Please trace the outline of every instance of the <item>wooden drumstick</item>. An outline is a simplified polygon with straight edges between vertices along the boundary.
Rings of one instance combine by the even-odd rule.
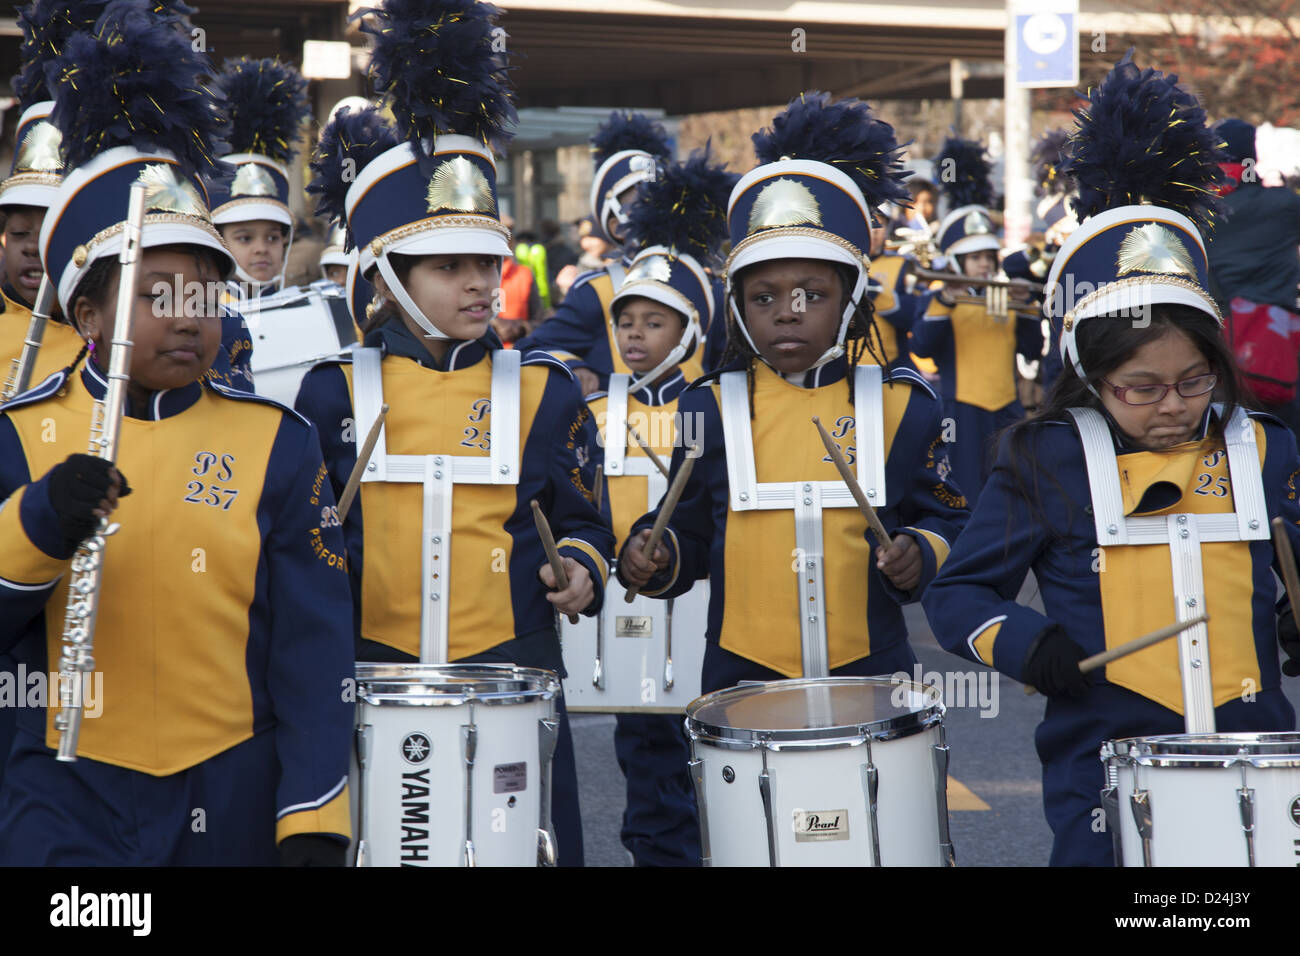
[[[1079,671],[1086,674],[1099,669],[1116,660],[1137,652],[1175,636],[1188,629],[1209,621],[1209,615],[1200,615],[1198,617],[1164,627],[1119,646],[1088,657],[1078,663]],[[1025,685],[1026,696],[1037,693],[1036,689],[1029,685]]]
[[[684,488],[685,484],[693,469],[695,459],[698,455],[698,449],[692,448],[687,451],[681,468],[667,491],[659,509],[659,513],[652,528],[643,551],[651,561]],[[625,602],[631,604],[639,592],[639,586],[625,591]]]
[[[814,416],[812,420],[818,430],[823,443],[827,451],[858,505],[870,528],[875,533],[882,550],[886,550],[893,546],[892,539],[873,507],[868,501],[839,448],[821,423],[819,417]]]
[[[1272,525],[1275,548],[1287,596],[1294,614],[1300,615],[1300,576],[1297,572],[1296,562],[1283,518],[1277,517],[1272,520]]]
[[[550,526],[537,501],[533,499],[530,503],[536,527],[554,576],[556,581],[556,589],[563,592],[568,586],[569,582],[556,546]],[[570,624],[579,624],[579,618],[578,614],[568,613],[567,617]]]
[[[603,497],[603,465],[597,465],[595,473],[595,481],[593,495],[593,504],[598,512],[601,510]]]
[[[383,404],[377,417],[366,436],[358,454],[354,465],[337,506],[337,513],[340,524],[344,521],[359,488],[359,483],[371,456],[389,410],[389,404]]]
[[[626,428],[636,442],[665,478],[669,477],[670,473],[669,469],[654,451],[641,437],[630,422],[626,422]]]

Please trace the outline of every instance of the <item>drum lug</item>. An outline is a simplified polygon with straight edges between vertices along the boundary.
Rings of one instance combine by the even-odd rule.
[[[1247,786],[1247,772],[1249,765],[1249,754],[1243,750],[1238,755],[1241,774],[1241,786],[1237,792],[1243,832],[1245,838],[1247,850],[1248,866],[1254,868],[1256,863],[1254,833],[1255,829],[1254,816],[1254,802],[1255,790]]]
[[[600,613],[596,617],[596,653],[592,681],[593,686],[598,690],[604,690],[602,657],[603,653],[605,608],[602,608]]]
[[[469,723],[461,726],[461,738],[464,767],[464,794],[465,810],[464,833],[464,867],[476,867],[476,856],[473,839],[473,771],[476,754],[477,736],[477,729],[473,719],[474,701],[468,702],[469,714]]]
[[[946,736],[942,725],[939,726],[940,742],[933,747],[936,785],[936,799],[939,833],[940,866],[955,866],[955,853],[950,833],[950,825],[946,791],[950,750],[946,743]]]
[[[370,867],[369,850],[367,842],[362,838],[358,843],[355,865],[357,867]]]
[[[777,837],[774,816],[774,800],[772,791],[774,778],[774,773],[767,767],[767,751],[765,747],[762,751],[762,770],[759,776],[759,788],[764,810],[768,844],[769,866],[775,868],[779,866],[777,844]]]
[[[1102,789],[1100,793],[1101,803],[1107,827],[1111,834],[1116,867],[1124,867],[1122,844],[1122,838],[1118,787],[1113,784]]]
[[[665,659],[663,688],[665,692],[670,692],[674,684],[672,653],[672,627],[673,599],[666,600],[665,617]]]
[[[557,852],[552,834],[546,828],[538,828],[537,834],[538,838],[538,866],[553,867],[557,865]]]
[[[696,793],[702,855],[702,866],[712,867],[707,818],[707,806],[705,792],[704,769],[704,761],[693,756],[688,765]],[[692,739],[692,751],[695,743]]]
[[[1149,790],[1135,789],[1130,798],[1131,810],[1142,842],[1143,858],[1143,866],[1148,867],[1153,867],[1152,852],[1153,820]]]
[[[540,792],[538,829],[539,845],[539,866],[557,866],[558,854],[551,819],[551,763],[557,743],[559,723],[557,718],[544,718],[538,721],[539,763]]]
[[[882,867],[879,834],[878,809],[878,793],[879,773],[873,762],[869,735],[866,739],[867,762],[862,768],[864,793],[866,797],[873,867]]]

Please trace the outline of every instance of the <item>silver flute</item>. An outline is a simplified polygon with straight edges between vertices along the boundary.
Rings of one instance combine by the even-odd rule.
[[[36,358],[42,343],[44,332],[53,307],[54,289],[48,274],[43,274],[21,354],[11,361],[11,369],[2,394],[4,402],[29,389]]]
[[[93,643],[106,539],[120,528],[102,517],[94,533],[79,545],[72,561],[59,670],[59,712],[55,718],[55,727],[60,733],[57,760],[75,762],[83,711],[85,679],[94,670]],[[108,384],[104,400],[94,403],[88,453],[111,462],[116,460],[118,438],[125,409],[132,348],[133,311],[139,268],[141,234],[145,211],[145,184],[136,182],[131,188],[119,262],[121,270],[109,361]]]

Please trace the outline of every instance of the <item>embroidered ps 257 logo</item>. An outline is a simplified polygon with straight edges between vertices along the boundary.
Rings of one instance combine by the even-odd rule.
[[[233,479],[233,468],[236,458],[231,454],[219,454],[208,451],[200,451],[194,455],[194,464],[190,470],[195,477],[187,482],[184,502],[205,505],[229,512],[240,491],[228,486]]]

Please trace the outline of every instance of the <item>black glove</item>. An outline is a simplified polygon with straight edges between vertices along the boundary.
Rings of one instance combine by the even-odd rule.
[[[307,833],[288,836],[279,845],[280,865],[287,867],[341,867],[345,866],[346,846],[336,839],[322,834]]]
[[[94,513],[113,485],[111,462],[91,455],[76,453],[52,468],[48,474],[48,489],[51,503],[57,515],[66,551],[71,552],[97,528],[99,519]],[[125,476],[121,476],[120,498],[132,493]]]
[[[1087,676],[1079,670],[1078,665],[1087,655],[1079,646],[1067,637],[1059,627],[1054,627],[1040,636],[1030,650],[1024,669],[1025,683],[1035,688],[1047,697],[1081,697],[1086,693],[1089,684]]]
[[[1281,647],[1288,659],[1283,661],[1281,667],[1284,674],[1291,677],[1300,676],[1300,631],[1298,631],[1293,608],[1288,604],[1279,614],[1277,624],[1278,639]]]

